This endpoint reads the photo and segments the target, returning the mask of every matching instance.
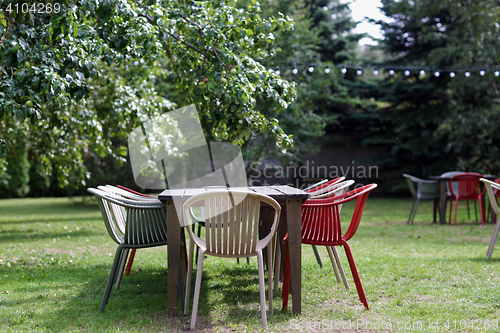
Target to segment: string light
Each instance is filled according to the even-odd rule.
[[[450,66],[440,67],[436,69],[429,66],[417,67],[407,66],[403,67],[397,66],[374,65],[366,64],[363,66],[355,66],[347,64],[345,65],[335,65],[332,67],[341,67],[341,74],[347,74],[347,70],[355,70],[357,75],[359,76],[363,75],[363,68],[372,67],[374,76],[378,76],[386,69],[391,77],[400,71],[406,76],[410,76],[413,71],[414,74],[417,70],[422,77],[429,71],[436,77],[440,77],[442,72],[449,73],[449,78],[455,78],[457,73],[464,72],[465,77],[469,78],[472,73],[478,73],[481,77],[485,77],[489,70],[496,76],[494,77],[500,77],[500,67],[495,68],[489,67],[471,67],[467,68],[461,67],[454,68]],[[297,67],[301,68],[301,72],[304,74],[313,73],[316,68],[324,68],[324,73],[328,75],[331,71],[330,65],[320,65],[312,63],[299,63],[284,61],[270,61],[268,62],[283,63],[287,63],[290,65],[278,66],[274,67],[276,75],[281,75],[281,69],[292,69],[292,73],[295,75],[299,73],[299,69]]]

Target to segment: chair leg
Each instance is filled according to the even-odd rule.
[[[333,254],[332,247],[328,246],[326,246],[329,256],[331,261],[335,276],[336,276],[337,283],[340,283],[341,281],[339,271],[337,268],[336,262]]]
[[[407,223],[408,224],[410,224],[412,220],[412,216],[414,211],[416,201],[419,199],[415,198],[412,204],[412,206],[409,217]]]
[[[191,287],[191,279],[193,264],[193,259],[194,245],[195,247],[194,241],[190,238],[189,255],[187,270],[186,282],[185,299],[184,314],[187,315],[189,310],[190,289]]]
[[[341,263],[340,258],[337,251],[335,247],[332,246],[331,249],[338,267],[346,290],[349,290],[349,286]]]
[[[116,279],[115,284],[115,289],[118,290],[123,275],[125,264],[127,260],[129,249],[124,249],[121,256],[120,260],[119,269],[117,274],[115,278]]]
[[[196,257],[195,261],[197,264],[198,260],[199,253],[199,249],[197,246],[196,248]],[[198,229],[197,236],[200,237],[201,235],[201,224],[198,224]],[[195,226],[193,223],[193,232],[195,227]]]
[[[343,244],[346,254],[351,270],[360,300],[364,305],[367,310],[369,310],[369,307],[364,291],[360,278],[359,274],[357,270],[353,256],[350,248],[347,242],[344,241]]]
[[[479,197],[478,199],[479,203],[479,207],[481,220],[481,226],[484,226],[485,220],[485,204],[482,199],[482,197]]]
[[[414,220],[414,218],[416,214],[417,209],[420,198],[416,198],[414,212],[413,210],[413,215],[411,221],[410,225],[411,224],[413,224]]]
[[[127,265],[126,270],[126,275],[129,276],[133,262],[133,261],[135,257],[136,249],[132,249],[131,252]]]
[[[449,218],[449,224],[451,224],[452,214],[453,198],[450,198],[450,203]]]
[[[474,202],[474,206],[475,212],[476,223],[478,223],[477,209],[477,205],[475,200]],[[481,202],[480,204],[480,211],[481,209]],[[478,199],[481,200],[481,198]]]
[[[457,216],[458,204],[458,197],[456,198],[455,207],[455,214],[454,221],[454,225],[456,225]]]
[[[100,308],[100,311],[103,312],[105,307],[108,302],[109,297],[111,292],[112,286],[115,279],[116,272],[118,267],[121,255],[122,255],[123,247],[119,246],[118,247],[115,254],[115,255],[108,279],[108,280],[103,297]]]
[[[321,269],[323,266],[317,247],[315,246],[317,245],[312,245],[313,251],[315,255],[317,261]]]
[[[495,226],[494,232],[487,252],[487,258],[490,259],[496,242],[500,228],[500,216],[499,216]]]
[[[285,258],[284,273],[282,291],[282,312],[284,312],[288,305],[289,294],[290,288],[290,259],[288,249],[288,239],[287,241],[286,239],[284,248],[285,254]]]
[[[195,328],[196,322],[200,290],[202,273],[204,256],[204,250],[200,248],[200,254],[198,262],[197,272],[195,286],[193,305],[192,311],[192,315],[190,328],[193,329]]]
[[[470,219],[470,211],[469,202],[467,199],[466,203],[467,203],[468,219]],[[477,221],[477,210],[476,212],[476,223]],[[476,210],[476,207],[475,208]]]
[[[273,280],[272,282],[273,274],[273,260],[272,258],[274,253],[273,249],[274,245],[274,238],[276,237],[272,237],[272,239],[267,248],[267,260],[268,282],[269,304],[269,312],[271,316],[273,313]]]
[[[433,198],[433,223],[436,223],[437,214],[439,207],[439,198],[435,198],[434,200]]]
[[[263,257],[262,252],[261,250],[257,250],[258,269],[259,275],[259,282],[261,310],[261,316],[262,324],[265,329],[267,329],[267,319],[266,312],[265,291],[264,274]]]
[[[281,249],[280,244],[277,237],[276,244],[275,258],[274,265],[274,292],[277,292],[279,287],[280,270],[281,262]]]

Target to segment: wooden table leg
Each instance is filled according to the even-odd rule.
[[[174,201],[165,201],[166,210],[167,230],[168,239],[167,252],[168,282],[168,312],[170,316],[177,316],[178,289],[179,267],[181,255],[181,248],[180,244],[181,234],[181,229],[179,219],[176,211]]]
[[[292,297],[293,313],[297,314],[301,314],[301,220],[302,200],[298,199],[287,199],[286,204],[288,234],[290,261],[291,283]]]
[[[447,193],[446,195],[447,180],[439,180],[440,184],[440,224],[446,224],[446,199]]]
[[[433,223],[436,223],[437,212],[438,210],[439,202],[439,198],[434,198],[433,201]]]

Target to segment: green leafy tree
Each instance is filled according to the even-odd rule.
[[[346,60],[354,55],[355,41],[359,40],[359,36],[355,36],[349,31],[356,25],[352,21],[348,6],[335,1],[293,1],[283,0],[266,3],[263,7],[264,15],[269,16],[283,13],[292,17],[295,22],[294,30],[277,33],[275,45],[277,52],[270,60],[264,63],[273,68],[283,77],[296,82],[297,101],[286,110],[273,108],[259,101],[260,109],[279,121],[281,127],[294,137],[294,149],[283,150],[275,146],[271,137],[261,136],[253,138],[245,146],[245,156],[252,161],[267,161],[279,159],[283,163],[301,164],[305,155],[316,152],[319,148],[318,140],[324,141],[327,127],[331,127],[343,110],[355,104],[354,99],[349,96],[348,91],[341,83],[341,72],[333,65]],[[308,71],[311,65],[313,72]]]
[[[40,158],[47,171],[55,168],[60,185],[83,183],[88,176],[83,160],[93,151],[99,156],[110,154],[123,158],[125,153],[122,147],[112,148],[111,140],[126,133],[138,121],[173,107],[172,103],[157,94],[151,82],[155,75],[170,75],[175,92],[171,95],[183,96],[182,104],[195,104],[202,115],[202,125],[208,136],[220,140],[228,140],[242,144],[254,133],[268,133],[279,147],[286,149],[292,147],[292,139],[283,130],[275,119],[265,117],[256,107],[258,98],[277,108],[286,109],[295,99],[295,87],[256,60],[274,56],[274,34],[281,29],[286,30],[292,27],[291,20],[284,16],[261,18],[257,2],[239,10],[222,2],[97,0],[67,1],[55,1],[51,3],[51,13],[24,12],[15,7],[16,2],[2,0],[0,5],[0,115],[3,128],[12,128],[16,122],[27,122],[33,141],[33,150]],[[160,66],[166,68],[167,74],[158,73]],[[5,131],[3,140],[12,141]],[[138,65],[142,71],[134,70]]]

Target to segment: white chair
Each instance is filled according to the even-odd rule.
[[[492,253],[497,239],[500,228],[500,212],[494,191],[495,190],[500,191],[500,184],[486,179],[484,178],[479,179],[484,183],[490,202],[490,204],[495,213],[497,214],[498,218],[496,222],[494,231],[487,253],[487,258],[491,258]]]
[[[205,208],[205,234],[204,239],[197,236],[190,227],[186,227],[190,235],[190,243],[188,269],[186,283],[186,289],[184,313],[187,314],[189,305],[191,276],[193,261],[194,243],[200,248],[196,278],[191,323],[191,329],[195,328],[198,307],[203,264],[205,254],[221,257],[234,258],[257,256],[258,266],[262,325],[267,329],[267,323],[265,297],[264,272],[262,251],[267,245],[269,308],[272,315],[272,279],[273,265],[272,254],[274,254],[272,240],[276,231],[281,211],[281,207],[275,200],[268,196],[247,191],[225,190],[207,190],[207,192],[195,195],[187,200],[183,206],[183,216],[186,226],[190,223],[190,208],[199,205]],[[260,235],[263,239],[259,240],[259,223],[261,202],[268,204],[275,211],[272,225],[268,235]]]

